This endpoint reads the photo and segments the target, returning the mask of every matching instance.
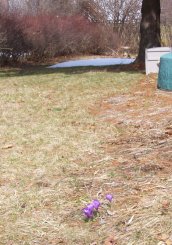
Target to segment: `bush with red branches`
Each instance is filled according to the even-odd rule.
[[[29,48],[28,43],[26,42],[21,23],[20,18],[14,13],[9,14],[5,13],[0,15],[0,34],[1,38],[0,49],[0,63],[1,65],[5,65],[9,63],[13,63],[17,61],[21,56],[25,56],[23,55],[28,52]]]
[[[5,61],[16,61],[25,58],[37,61],[41,61],[45,59],[55,57],[60,55],[91,54],[102,54],[110,48],[114,50],[117,46],[118,40],[117,35],[110,31],[108,26],[101,26],[100,24],[92,22],[80,15],[70,16],[59,16],[43,13],[39,15],[22,15],[13,14],[3,15],[0,16],[0,33],[4,36],[6,41],[3,45],[3,54],[5,58]]]

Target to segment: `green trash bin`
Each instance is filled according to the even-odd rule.
[[[168,53],[170,54],[166,54],[162,56],[161,55],[160,62],[159,72],[158,79],[158,88],[162,90],[167,90],[172,91],[172,53]]]

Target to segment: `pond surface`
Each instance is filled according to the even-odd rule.
[[[49,67],[50,68],[64,68],[75,67],[92,66],[104,66],[119,65],[123,65],[132,63],[134,60],[135,59],[127,58],[98,58],[94,59],[90,59],[76,60],[67,61],[60,63],[58,63]]]

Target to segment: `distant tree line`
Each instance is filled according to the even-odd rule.
[[[123,46],[127,46],[131,47],[133,52],[137,50],[139,37],[139,26],[140,18],[141,0],[57,0],[0,0],[0,65],[27,59],[28,60],[40,61],[48,58],[52,58],[61,55],[90,54],[110,54],[108,53],[118,54]]]
[[[172,46],[172,30],[171,25],[172,21],[171,14],[172,0],[92,0],[0,0],[0,65],[12,63],[18,61],[30,60],[35,61],[41,61],[61,55],[92,54],[101,54],[124,55],[123,48],[128,48],[130,53],[136,53],[139,49],[139,59],[144,61],[144,48],[160,45],[160,41],[163,45]],[[161,41],[160,38],[160,1],[161,3]],[[144,27],[148,21],[150,28],[146,29]],[[141,41],[139,41],[139,33],[141,30]],[[142,10],[142,22],[141,19],[141,8]]]

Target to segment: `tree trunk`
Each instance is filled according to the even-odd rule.
[[[140,26],[140,43],[138,56],[136,60],[141,63],[145,61],[145,49],[148,48],[159,47],[161,46],[160,33],[160,14],[161,10],[160,5],[160,0],[143,0],[142,5],[142,11],[141,9],[142,14],[142,18]]]

